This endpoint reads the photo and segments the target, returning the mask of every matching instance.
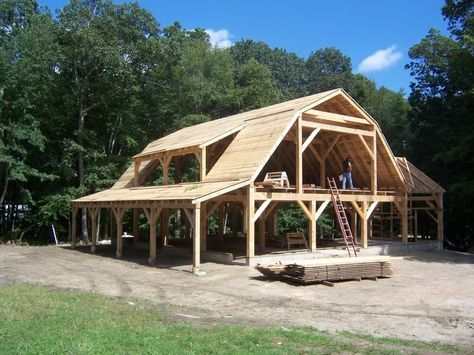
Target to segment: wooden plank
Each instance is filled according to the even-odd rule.
[[[320,128],[323,130],[328,131],[332,131],[340,133],[345,133],[349,134],[369,136],[371,137],[374,135],[374,131],[368,131],[360,129],[352,128],[321,123],[319,123],[303,120],[301,125],[305,128]]]
[[[312,214],[311,213],[307,206],[302,201],[298,200],[297,202],[300,207],[306,215],[309,220],[312,220],[313,218]]]
[[[324,200],[317,210],[315,214],[315,221],[317,221],[326,208],[327,206],[331,201],[332,200],[326,200],[325,202]]]
[[[302,145],[302,152],[304,152],[308,146],[312,143],[313,140],[320,131],[321,130],[320,128],[315,128],[304,142]]]
[[[375,209],[378,204],[378,201],[374,201],[370,206],[367,211],[367,218],[370,218],[371,215]]]
[[[302,151],[303,153],[302,146],[302,119],[300,115],[296,122],[297,135],[296,148],[295,152],[296,154],[295,158],[296,164],[296,174],[295,172],[296,180],[296,193],[302,193],[303,177],[303,170]]]
[[[255,254],[255,242],[254,219],[254,212],[255,198],[254,200],[255,188],[250,184],[247,191],[247,212],[245,217],[247,221],[247,246],[246,257],[253,257]]]
[[[258,219],[260,216],[265,210],[272,201],[269,198],[262,203],[255,213],[253,219],[254,224]]]
[[[346,115],[332,113],[315,109],[311,109],[304,112],[303,114],[312,117],[323,120],[335,122],[339,123],[352,124],[372,125],[374,124],[365,119]]]
[[[201,208],[200,204],[196,204],[194,210],[193,231],[194,231],[193,238],[193,273],[199,273],[200,269],[200,258],[201,244],[200,240],[201,236],[200,235],[201,229],[200,225],[201,219]]]

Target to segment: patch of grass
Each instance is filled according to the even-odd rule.
[[[66,291],[26,285],[5,285],[0,287],[0,354],[63,353],[86,354],[153,353],[168,354],[259,354],[354,353],[398,353],[375,338],[361,338],[369,342],[356,340],[357,335],[344,332],[344,337],[332,335],[310,328],[287,329],[275,328],[261,328],[223,325],[215,326],[204,326],[193,323],[181,322],[169,319],[157,305],[147,301],[112,298],[101,295],[74,291]],[[421,343],[409,342],[410,348],[423,349],[432,349],[444,351],[452,349],[444,346],[427,348],[421,347]]]
[[[376,337],[371,335],[363,334],[357,334],[347,331],[343,331],[339,333],[344,337],[351,339],[361,339],[366,341],[370,343],[376,344],[389,345],[399,347],[409,347],[418,349],[449,353],[456,353],[460,351],[460,349],[454,345],[444,344],[437,342],[424,342],[402,339],[397,338],[381,337]]]

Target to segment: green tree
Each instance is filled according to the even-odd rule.
[[[306,93],[307,95],[334,89],[339,88],[349,89],[352,77],[352,68],[351,59],[339,50],[333,47],[328,48],[319,49],[311,53],[306,62],[307,75],[306,84]]]
[[[55,62],[55,26],[49,14],[42,12],[35,1],[26,0],[18,1],[9,0],[0,2],[0,193],[0,206],[5,209],[1,215],[3,231],[12,225],[16,215],[15,210],[19,205],[26,204],[31,207],[35,202],[31,185],[33,181],[51,179],[53,175],[38,167],[35,160],[44,151],[46,138],[40,128],[40,121],[48,115],[48,99],[54,79],[53,67]]]
[[[101,164],[108,153],[124,153],[125,149],[113,149],[120,135],[123,140],[122,148],[127,145],[135,149],[137,136],[133,134],[134,130],[124,130],[128,118],[130,127],[134,125],[134,116],[130,109],[140,89],[143,78],[154,66],[154,45],[159,33],[158,24],[152,15],[139,7],[136,3],[115,4],[110,1],[94,0],[73,0],[58,13],[60,54],[59,71],[64,94],[69,96],[64,99],[68,115],[67,120],[75,121],[74,144],[64,142],[68,146],[73,148],[77,157],[76,164],[79,190],[92,193],[101,181],[111,179],[109,166],[104,169]],[[83,238],[87,241],[86,216],[83,210],[82,218]]]
[[[448,0],[443,8],[443,13],[448,21],[451,32],[451,37],[442,35],[439,31],[431,29],[426,37],[410,49],[409,54],[412,61],[406,66],[415,80],[411,85],[412,90],[409,99],[413,107],[411,116],[414,138],[412,155],[414,161],[425,171],[441,183],[447,190],[445,202],[446,220],[446,234],[449,239],[472,237],[473,223],[474,181],[474,133],[472,117],[474,110],[474,54],[472,44],[472,38],[474,19],[474,2],[466,0],[457,1]]]
[[[304,82],[306,75],[305,60],[294,53],[288,53],[283,49],[277,48],[273,49],[263,42],[257,42],[250,40],[241,40],[233,45],[230,49],[231,54],[235,62],[237,67],[243,66],[252,59],[265,66],[269,69],[283,100],[288,100],[304,95]]]

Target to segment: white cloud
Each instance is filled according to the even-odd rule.
[[[205,31],[210,37],[210,42],[213,47],[222,48],[227,48],[231,46],[232,44],[230,39],[232,36],[227,29],[221,29],[216,31],[212,29],[206,29]]]
[[[369,72],[382,70],[387,68],[393,65],[402,58],[402,53],[396,50],[396,45],[392,45],[391,47],[377,51],[371,55],[367,57],[359,64],[358,69],[359,72]]]

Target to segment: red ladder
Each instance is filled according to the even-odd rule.
[[[327,177],[331,194],[331,197],[335,212],[337,216],[340,229],[343,236],[348,253],[350,258],[352,257],[350,247],[351,246],[355,257],[357,257],[356,247],[349,223],[345,212],[344,207],[340,198],[336,183],[334,178]]]

